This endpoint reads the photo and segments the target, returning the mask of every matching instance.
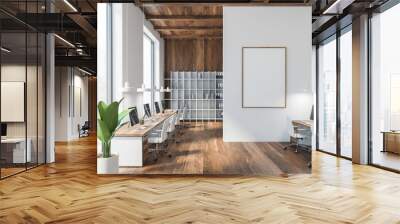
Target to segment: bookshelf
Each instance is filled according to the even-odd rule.
[[[222,120],[223,114],[223,73],[215,71],[204,72],[190,71],[174,71],[170,73],[170,77],[164,80],[166,85],[172,90],[164,96],[167,104],[171,109],[178,110],[182,110],[186,104],[187,108],[187,112],[184,119],[190,121],[218,121]]]

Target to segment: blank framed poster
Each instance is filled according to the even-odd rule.
[[[242,108],[286,108],[286,47],[242,47]]]
[[[24,115],[25,109],[24,105],[25,99],[25,82],[6,82],[2,81],[1,84],[1,122],[24,122]]]

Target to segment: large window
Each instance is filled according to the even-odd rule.
[[[352,38],[351,25],[346,30],[345,29],[340,37],[340,144],[341,144],[340,148],[341,156],[352,158]]]
[[[145,32],[143,36],[143,83],[146,89],[143,94],[143,103],[148,103],[154,112],[154,101],[161,101],[161,94],[159,90],[161,86],[160,65],[160,43],[158,39],[145,27],[144,28]]]
[[[333,37],[321,44],[318,49],[318,97],[318,136],[318,149],[331,153],[336,153],[336,109],[336,76],[337,78],[336,69],[336,38]]]
[[[371,20],[372,44],[371,56],[372,60],[371,64],[372,68],[370,83],[371,88],[370,107],[371,134],[372,146],[370,154],[371,162],[376,165],[396,170],[400,170],[400,99],[400,65],[399,61],[400,43],[400,30],[397,28],[400,23],[400,5],[397,5],[384,12],[373,16]]]
[[[147,103],[151,105],[152,107],[154,100],[154,90],[153,92],[154,82],[154,43],[153,41],[148,35],[144,34],[143,41],[143,82],[147,91],[144,91],[143,96],[143,103]]]
[[[318,131],[318,148],[319,150],[347,158],[352,158],[352,26],[349,25],[321,43],[318,48]]]

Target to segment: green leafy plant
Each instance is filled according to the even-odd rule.
[[[119,100],[121,101],[117,101],[110,103],[112,104],[107,104],[102,101],[98,102],[98,110],[99,114],[98,123],[97,137],[102,143],[102,157],[107,158],[111,157],[111,140],[114,136],[116,131],[121,125],[122,120],[129,114],[130,110],[128,109],[123,111],[119,113],[119,106],[123,99]]]

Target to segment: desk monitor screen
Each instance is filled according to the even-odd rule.
[[[314,120],[314,106],[313,104],[310,116],[310,120]]]
[[[131,111],[129,113],[130,122],[131,126],[135,126],[134,125],[139,123],[138,112],[137,114],[137,109],[136,107],[133,107],[129,108]]]
[[[151,116],[151,112],[149,104],[144,104],[145,115],[150,118]]]
[[[166,102],[164,99],[163,101],[161,101],[162,108],[163,112],[167,107],[166,106]]]
[[[159,103],[157,102],[155,102],[155,109],[157,114],[161,112],[160,110]]]
[[[1,136],[4,136],[2,137],[7,136],[7,124],[5,123],[1,123]]]

